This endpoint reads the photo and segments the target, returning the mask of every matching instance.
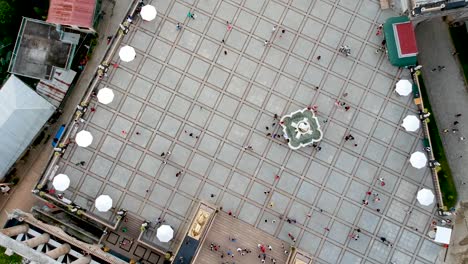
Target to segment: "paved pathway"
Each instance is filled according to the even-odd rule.
[[[424,66],[422,69],[426,87],[430,96],[430,100],[438,126],[440,130],[456,128],[460,132],[443,134],[441,130],[443,142],[450,166],[456,182],[460,199],[468,200],[468,188],[461,183],[468,183],[468,149],[467,141],[461,141],[460,137],[468,137],[468,93],[458,64],[455,57],[451,55],[454,50],[449,33],[447,24],[440,19],[434,19],[420,24],[419,24],[416,31],[420,53],[420,63]],[[445,70],[432,72],[431,70],[439,65],[447,67]],[[454,116],[459,113],[463,113],[463,117],[457,118]],[[453,121],[461,122],[454,126]]]
[[[414,197],[421,187],[433,188],[428,169],[415,170],[406,162],[411,153],[422,148],[421,133],[407,133],[398,126],[406,114],[416,112],[411,98],[395,96],[393,86],[401,74],[383,55],[374,53],[382,40],[374,34],[376,26],[395,14],[380,11],[378,1],[362,0],[311,1],[307,0],[282,1],[270,0],[154,0],[159,15],[154,22],[136,21],[124,42],[138,49],[136,59],[112,70],[101,86],[110,86],[117,95],[110,105],[97,105],[97,111],[89,116],[84,128],[94,134],[93,144],[88,148],[69,147],[58,169],[71,177],[71,187],[64,195],[91,211],[94,198],[104,193],[113,197],[115,207],[123,207],[152,221],[161,215],[181,236],[196,200],[204,200],[232,211],[240,219],[287,242],[289,232],[297,237],[297,246],[314,257],[314,263],[433,263],[441,247],[425,237],[436,208],[419,206]],[[324,127],[324,140],[320,143],[321,151],[311,148],[292,151],[280,140],[266,136],[267,132],[278,133],[273,114],[282,115],[313,104],[318,105],[319,117]],[[368,190],[379,194],[380,202],[362,206],[362,200]],[[351,47],[351,56],[345,57],[336,51],[343,43]],[[363,230],[358,241],[349,238],[350,233],[356,226]],[[351,105],[351,110],[345,111],[334,106],[337,99]],[[393,248],[382,245],[380,235],[396,244]],[[279,219],[281,215],[296,219],[297,223],[291,224]],[[356,138],[355,142],[344,142],[343,138],[349,132]],[[198,15],[194,21],[186,17],[188,10]],[[234,25],[232,31],[226,31],[226,19]],[[180,32],[175,29],[177,21],[184,27]],[[111,219],[113,215],[96,213],[101,217]],[[385,178],[386,186],[380,186],[379,177]],[[253,151],[244,150],[245,145],[253,145]],[[160,153],[169,151],[173,154],[162,157]],[[265,38],[273,45],[264,47]],[[78,161],[85,161],[85,166],[77,166]],[[272,32],[273,25],[280,25],[276,31]]]

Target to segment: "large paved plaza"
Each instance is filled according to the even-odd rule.
[[[72,181],[71,187],[64,195],[93,212],[93,200],[100,194],[110,194],[117,208],[124,208],[153,222],[161,215],[181,236],[194,206],[200,200],[231,210],[238,218],[289,243],[288,233],[295,235],[297,247],[313,256],[317,263],[434,263],[442,248],[427,237],[436,206],[424,207],[416,202],[416,192],[423,187],[433,189],[429,169],[413,169],[408,161],[409,154],[422,148],[421,133],[406,133],[399,125],[406,114],[417,112],[411,97],[397,97],[393,91],[395,82],[406,73],[391,65],[383,54],[375,52],[383,39],[375,34],[377,25],[397,14],[381,11],[377,0],[159,0],[153,2],[159,13],[155,22],[142,22],[139,18],[123,41],[137,50],[137,58],[129,63],[119,62],[117,55],[114,61],[120,63],[100,84],[114,90],[116,97],[110,105],[92,104],[96,111],[89,114],[83,127],[94,135],[93,144],[89,148],[70,147],[60,163],[60,171],[69,175]],[[316,104],[324,136],[318,148],[308,147],[294,151],[290,150],[283,139],[270,137],[266,133],[280,133],[273,114],[283,115]],[[373,202],[372,195],[368,206],[361,205],[367,191],[378,193],[381,202]],[[352,55],[345,57],[337,51],[342,44],[350,46]],[[337,99],[352,107],[348,112],[334,104]],[[362,229],[358,241],[349,237],[355,228]],[[382,236],[395,245],[389,248],[379,240]],[[98,216],[111,220],[113,216],[95,211]],[[345,142],[344,136],[351,133],[356,140]],[[187,18],[187,11],[195,12],[196,20]],[[227,31],[226,21],[232,22],[233,30]],[[182,30],[176,30],[176,22],[181,22]],[[170,151],[170,156],[161,157],[161,153]],[[285,222],[287,217],[294,219],[296,223]],[[269,40],[272,46],[264,46],[264,40]],[[383,178],[386,186],[381,186],[379,178]],[[85,166],[75,165],[84,160]],[[149,237],[157,244],[157,237]],[[279,27],[272,33],[274,24]],[[250,145],[254,150],[244,149]]]

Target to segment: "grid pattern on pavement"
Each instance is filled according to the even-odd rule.
[[[273,237],[250,225],[231,216],[224,212],[218,212],[204,241],[196,258],[193,263],[207,264],[218,263],[221,258],[221,254],[225,255],[226,260],[238,261],[245,264],[260,263],[261,261],[258,256],[261,250],[258,249],[258,243],[262,244],[265,248],[265,255],[261,256],[266,260],[266,263],[273,263],[271,259],[275,259],[277,263],[286,263],[289,256],[289,245],[280,240]],[[238,248],[250,250],[252,252],[239,252]],[[220,250],[216,249],[212,251],[211,245],[219,246]],[[232,252],[234,257],[226,255],[227,250]],[[234,242],[226,238],[234,238]],[[285,248],[288,253],[285,253]]]
[[[423,187],[433,189],[428,169],[414,170],[407,161],[410,153],[423,147],[418,133],[407,133],[398,126],[405,115],[416,111],[410,97],[397,97],[391,88],[403,72],[390,65],[384,55],[374,53],[382,39],[374,34],[376,26],[394,13],[380,11],[378,1],[360,0],[313,1],[309,0],[204,0],[178,1],[161,0],[153,3],[159,11],[155,22],[137,21],[124,42],[136,48],[138,57],[130,63],[120,63],[100,85],[112,88],[117,96],[110,105],[94,105],[96,112],[90,114],[84,128],[93,134],[94,142],[89,148],[70,147],[61,162],[59,171],[69,174],[72,186],[64,195],[106,219],[112,219],[112,215],[99,213],[93,207],[93,201],[100,193],[112,196],[116,208],[123,208],[152,221],[161,216],[181,235],[196,201],[204,200],[232,211],[240,219],[285,241],[289,241],[288,232],[297,238],[296,246],[315,257],[317,263],[434,263],[441,247],[425,237],[436,208],[420,206],[415,200],[416,192]],[[279,133],[278,125],[272,126],[274,113],[282,115],[310,105],[316,105],[324,133],[320,151],[309,147],[292,152],[282,140],[267,137],[266,133]],[[368,190],[378,193],[382,201],[363,206],[362,200]],[[345,57],[336,50],[343,43],[351,47],[351,56]],[[358,226],[363,231],[356,242],[348,236]],[[334,106],[337,99],[352,107],[348,112]],[[396,246],[388,247],[380,242],[379,236],[384,236]],[[352,142],[345,142],[342,137],[350,132],[356,139]],[[195,21],[185,17],[189,9],[197,15]],[[234,24],[231,31],[226,31],[226,19]],[[285,221],[286,216],[298,222],[292,225]],[[264,47],[265,38],[272,42],[272,47]],[[176,22],[182,23],[182,31],[176,31]],[[171,151],[170,156],[160,157],[161,152]],[[386,185],[382,188],[378,179],[384,178]],[[254,150],[244,150],[245,145],[251,145]],[[84,166],[75,165],[81,161],[86,161]],[[273,25],[280,26],[272,34]]]

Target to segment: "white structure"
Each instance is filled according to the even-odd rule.
[[[93,136],[92,135],[89,131],[83,130],[79,132],[78,132],[75,138],[76,144],[81,147],[87,147],[91,144],[93,140]]]
[[[169,242],[173,237],[173,229],[168,225],[161,225],[157,230],[157,238],[162,242]]]
[[[288,140],[288,145],[290,148],[295,150],[301,148],[319,141],[322,139],[323,133],[321,130],[319,122],[312,109],[304,108],[291,113],[282,117],[280,123],[283,129],[283,137]]]
[[[417,198],[418,202],[422,205],[427,206],[431,205],[434,201],[435,197],[431,190],[427,189],[423,189],[419,191],[418,190]]]
[[[55,190],[63,192],[64,191],[70,186],[70,180],[68,176],[64,174],[59,174],[55,176],[52,183]]]
[[[415,168],[420,169],[425,167],[427,162],[427,158],[425,154],[421,152],[417,151],[411,155],[410,160],[411,165]]]
[[[452,230],[453,229],[440,226],[436,226],[436,232],[434,242],[445,244],[450,244]]]
[[[97,97],[99,102],[103,104],[108,104],[112,102],[114,97],[114,93],[113,92],[110,88],[104,87],[98,91]]]
[[[420,121],[417,116],[412,115],[408,115],[408,116],[404,118],[402,125],[405,129],[407,131],[413,132],[418,130],[420,127]]]
[[[134,48],[130,46],[127,45],[127,46],[122,47],[119,52],[119,56],[121,60],[125,62],[129,62],[133,60],[135,58],[136,54],[136,52]]]
[[[96,199],[95,204],[95,206],[97,210],[101,212],[105,212],[109,211],[112,207],[112,204],[113,202],[111,197],[107,195],[101,195]]]
[[[147,21],[151,21],[155,19],[157,15],[157,12],[155,7],[151,5],[146,5],[141,8],[140,14],[143,20]]]
[[[412,91],[412,84],[409,80],[403,79],[401,80],[399,80],[396,84],[395,92],[402,96],[408,96]]]
[[[18,78],[12,74],[0,90],[0,179],[2,179],[11,167],[24,152],[31,143],[54,112],[55,107],[36,93]]]

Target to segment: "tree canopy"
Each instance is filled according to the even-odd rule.
[[[14,15],[14,11],[15,11],[12,7],[7,1],[3,0],[1,0],[0,3],[0,24],[3,25],[8,24],[11,22]]]

